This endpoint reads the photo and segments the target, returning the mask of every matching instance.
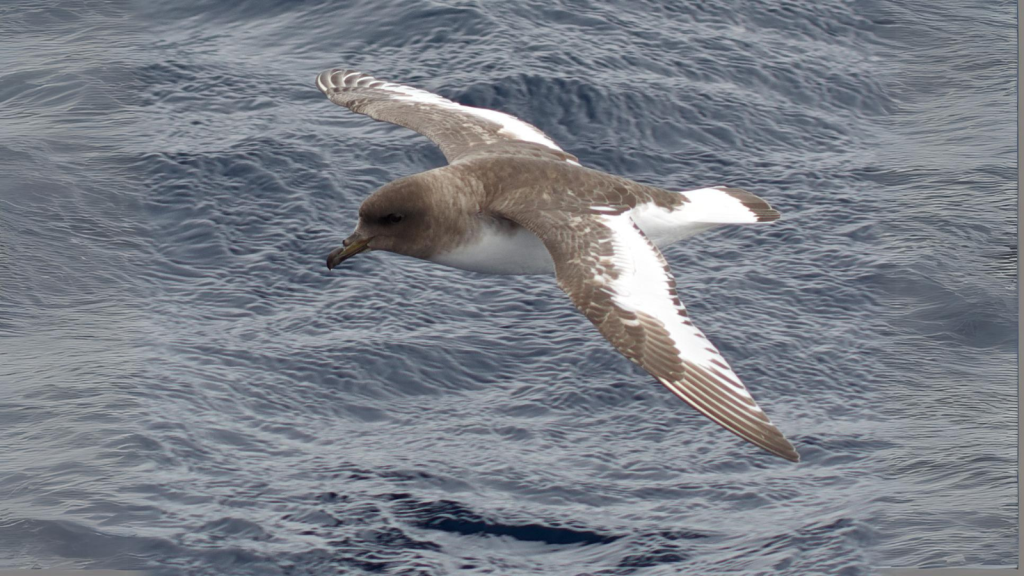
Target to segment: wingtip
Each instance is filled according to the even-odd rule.
[[[789,461],[796,463],[801,461],[800,455],[792,444],[782,433],[778,428],[773,425],[773,429],[776,434],[771,441],[757,441],[751,438],[746,438],[754,444],[772,454]]]
[[[329,91],[336,87],[331,79],[333,75],[341,70],[337,68],[331,68],[321,72],[316,76],[315,83],[318,89],[326,95],[329,95]]]
[[[740,436],[773,455],[795,463],[800,462],[801,458],[795,447],[774,424],[769,421],[767,423],[770,428],[770,433],[759,438]]]
[[[791,448],[791,451],[785,452],[773,452],[778,456],[787,460],[794,463],[798,463],[802,460],[799,454],[796,450]]]

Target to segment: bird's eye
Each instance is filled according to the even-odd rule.
[[[394,213],[392,213],[385,216],[379,218],[379,222],[382,224],[395,224],[401,222],[403,218],[403,215]]]

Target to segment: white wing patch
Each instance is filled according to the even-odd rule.
[[[638,232],[631,217],[627,213],[616,216],[602,215],[597,218],[612,231],[614,257],[612,263],[618,274],[617,278],[604,277],[602,281],[616,305],[628,311],[641,312],[658,320],[664,325],[675,346],[675,351],[680,359],[723,374],[722,382],[742,397],[751,398],[749,393],[715,347],[698,328],[679,313],[686,308],[680,303],[678,308],[673,301],[669,274],[663,260],[643,235]],[[748,408],[752,411],[761,412],[760,408],[755,405]]]
[[[404,85],[379,80],[363,74],[355,86],[388,92],[395,99],[455,110],[492,122],[500,126],[498,133],[510,139],[536,143],[557,151],[564,152],[559,146],[539,129],[511,115],[494,110],[462,105],[433,93]],[[333,81],[327,72],[317,77],[318,88],[325,93],[340,86]],[[362,74],[353,70],[340,80],[342,86],[349,77]],[[579,163],[567,160],[575,164]]]
[[[533,126],[511,115],[493,110],[461,105],[448,101],[453,105],[458,107],[469,113],[495,123],[502,126],[499,133],[510,138],[540,144],[558,151],[564,151],[542,132]]]

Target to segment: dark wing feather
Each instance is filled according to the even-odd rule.
[[[576,157],[563,151],[539,129],[510,115],[496,111],[462,105],[427,91],[380,80],[354,70],[332,69],[317,75],[316,85],[332,102],[375,119],[406,127],[424,135],[440,147],[449,163],[483,155],[524,156],[577,163]]]
[[[554,261],[558,284],[570,297],[578,309],[592,321],[604,337],[629,359],[641,366],[672,392],[711,419],[735,434],[776,455],[792,461],[799,461],[798,453],[760,408],[717,349],[691,321],[677,294],[674,279],[662,255],[633,222],[628,213],[597,209],[588,214],[535,211],[520,211],[504,215],[536,233],[546,245]]]

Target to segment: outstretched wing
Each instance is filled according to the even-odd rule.
[[[334,103],[377,120],[393,123],[413,130],[425,136],[438,145],[450,163],[481,155],[510,155],[550,159],[578,163],[576,157],[565,152],[539,129],[508,114],[491,110],[462,105],[427,91],[379,80],[354,70],[332,69],[320,73],[316,80],[317,87]]]
[[[553,257],[558,284],[570,297],[578,309],[594,323],[603,336],[628,358],[642,367],[675,394],[702,413],[730,431],[772,453],[792,461],[799,461],[798,453],[760,408],[717,349],[692,322],[677,295],[674,279],[663,256],[635,224],[628,213],[610,209],[594,208],[590,214],[572,214],[534,211],[508,216],[539,236]]]

